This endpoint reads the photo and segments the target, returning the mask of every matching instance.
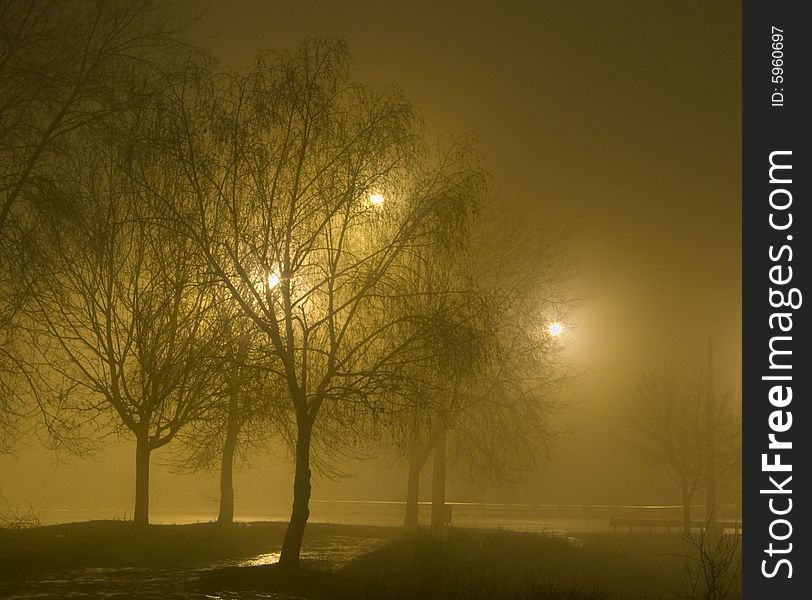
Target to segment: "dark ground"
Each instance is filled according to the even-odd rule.
[[[141,531],[128,522],[98,521],[17,530],[0,530],[0,597],[49,598],[70,593],[76,597],[171,597],[160,590],[171,582],[173,598],[297,598],[341,600],[452,600],[597,599],[675,598],[679,591],[685,592],[686,574],[695,563],[690,557],[693,549],[677,534],[619,533],[592,534],[566,539],[539,534],[492,530],[453,529],[439,539],[424,531],[406,536],[400,529],[311,523],[308,527],[302,572],[294,575],[280,571],[273,562],[281,544],[285,523],[241,524],[226,528],[211,524],[181,525],[153,525]],[[111,593],[105,585],[116,579],[118,592]],[[88,571],[95,576],[88,582]]]

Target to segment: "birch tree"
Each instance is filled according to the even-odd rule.
[[[178,217],[207,258],[210,266],[274,350],[296,425],[293,505],[279,563],[297,568],[309,510],[313,442],[353,411],[385,411],[399,371],[410,358],[410,347],[420,329],[412,326],[416,317],[396,310],[412,262],[407,259],[441,231],[453,231],[455,224],[465,219],[484,180],[468,154],[456,147],[428,162],[419,121],[412,106],[398,92],[371,90],[350,80],[348,54],[342,42],[307,41],[296,52],[263,56],[249,74],[215,77],[207,87],[198,76],[176,92],[177,124],[173,137],[180,164],[188,165],[188,184],[194,199]]]

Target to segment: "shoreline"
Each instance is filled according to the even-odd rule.
[[[0,529],[0,597],[8,590],[35,594],[55,581],[91,587],[93,598],[125,585],[139,586],[135,597],[153,598],[168,586],[184,586],[185,594],[229,590],[285,591],[306,598],[443,598],[448,589],[465,590],[475,584],[490,589],[491,598],[535,598],[539,590],[559,590],[552,598],[655,598],[677,589],[686,566],[691,565],[687,555],[689,549],[681,535],[660,533],[597,533],[568,538],[531,532],[458,528],[451,528],[442,536],[433,536],[428,528],[408,533],[402,528],[309,522],[303,550],[303,577],[281,577],[275,565],[287,522],[239,523],[226,527],[213,522],[185,525],[150,525],[143,529],[123,521],[88,521],[23,529]],[[479,598],[462,591],[458,598]],[[332,595],[335,588],[346,595]],[[314,578],[321,582],[314,588]]]

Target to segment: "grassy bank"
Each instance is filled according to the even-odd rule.
[[[287,523],[276,522],[240,523],[225,528],[212,523],[178,525],[151,525],[142,530],[125,521],[91,521],[20,529],[0,529],[0,578],[35,577],[39,573],[70,569],[90,568],[141,567],[169,567],[212,562],[229,559],[247,559],[279,550]],[[309,526],[307,540],[316,542],[336,536],[349,536],[388,539],[397,534],[396,530],[388,528],[323,524],[316,523]]]
[[[386,600],[522,600],[526,599],[573,600],[631,600],[637,598],[672,598],[680,588],[686,566],[686,548],[679,536],[610,534],[592,536],[580,543],[538,534],[456,529],[440,540],[426,533],[399,537],[379,549],[366,553],[331,573],[309,570],[298,576],[283,572],[272,565],[249,568],[231,568],[211,572],[201,581],[204,587],[214,590],[250,589],[281,592],[316,599],[343,600],[377,599]]]
[[[213,524],[151,526],[142,531],[125,522],[101,521],[18,530],[0,530],[0,577],[31,580],[59,570],[69,586],[71,569],[133,567],[193,570],[193,586],[199,594],[244,590],[285,593],[313,600],[485,600],[598,600],[671,599],[681,590],[684,597],[704,598],[700,587],[688,593],[686,574],[696,563],[692,557],[695,549],[678,535],[611,533],[587,535],[568,540],[537,534],[495,530],[453,529],[439,539],[425,531],[405,536],[400,529],[314,523],[308,526],[305,544],[305,568],[298,574],[284,573],[273,564],[252,564],[251,558],[264,557],[256,563],[271,563],[281,544],[285,523],[252,523],[223,528]],[[736,598],[736,593],[716,597]]]

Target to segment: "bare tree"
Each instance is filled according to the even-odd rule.
[[[150,452],[169,443],[183,426],[205,414],[212,386],[206,375],[213,370],[204,366],[209,352],[211,291],[206,271],[189,241],[165,228],[161,216],[151,209],[141,189],[129,175],[128,150],[120,151],[110,143],[100,142],[66,162],[61,184],[52,192],[68,195],[76,209],[72,222],[55,231],[49,263],[54,271],[32,283],[32,315],[41,328],[38,348],[40,369],[47,372],[61,402],[73,411],[86,415],[92,427],[130,434],[136,442],[135,524],[144,525],[148,522]],[[166,190],[173,187],[172,174],[158,163],[142,174]]]
[[[687,535],[686,540],[689,553],[684,556],[687,562],[679,591],[674,595],[684,600],[733,600],[742,598],[742,562],[741,533],[738,529],[730,534],[711,529],[700,530],[697,535]]]
[[[153,82],[157,82],[159,55],[177,46],[165,24],[169,21],[153,0],[8,0],[0,3],[0,258],[0,436],[0,449],[11,449],[15,422],[38,408],[51,434],[64,434],[58,427],[61,416],[48,414],[46,405],[29,401],[37,396],[31,380],[38,375],[27,361],[29,354],[25,331],[15,328],[31,290],[20,283],[30,279],[25,274],[40,266],[37,234],[42,230],[42,215],[68,217],[72,209],[62,196],[38,192],[52,183],[54,157],[70,152],[70,146],[80,132],[148,96]]]
[[[434,471],[432,486],[432,525],[441,528],[445,520],[446,458],[471,471],[477,480],[500,484],[513,483],[536,471],[554,433],[554,414],[558,406],[556,389],[570,377],[560,356],[565,344],[549,335],[547,322],[563,317],[576,301],[565,290],[568,269],[558,244],[543,239],[539,232],[516,226],[497,214],[486,213],[487,225],[475,231],[469,252],[458,254],[456,283],[449,284],[448,277],[456,261],[445,256],[440,269],[445,285],[434,284],[435,289],[448,291],[431,295],[432,302],[446,307],[435,320],[428,321],[434,346],[430,361],[421,362],[408,389],[419,396],[407,416],[408,478],[405,526],[416,527],[420,471],[433,452]]]
[[[289,440],[287,405],[282,403],[285,393],[278,378],[273,373],[272,360],[266,348],[258,343],[261,339],[255,327],[240,313],[234,311],[233,300],[220,297],[214,322],[213,353],[213,378],[220,386],[212,391],[213,400],[205,419],[197,420],[179,434],[180,452],[169,464],[177,470],[192,472],[203,470],[220,469],[220,492],[217,522],[224,525],[232,524],[234,519],[234,473],[238,459],[245,463],[251,450],[264,449],[269,441],[279,436]]]
[[[708,458],[706,423],[706,378],[703,370],[699,368],[682,374],[674,374],[665,369],[643,373],[636,388],[619,412],[618,418],[629,435],[623,437],[623,442],[634,454],[635,459],[654,466],[668,468],[677,480],[681,493],[683,530],[687,536],[691,532],[691,503],[696,491],[705,485],[705,464]],[[714,396],[714,434],[716,442],[715,469],[717,475],[725,475],[741,459],[737,444],[739,425],[731,406],[731,393]]]
[[[484,329],[487,311],[484,302],[462,266],[468,257],[465,243],[454,245],[454,253],[443,247],[426,249],[417,256],[402,301],[402,313],[418,316],[415,322],[424,330],[412,346],[413,358],[399,374],[401,378],[397,392],[405,409],[388,415],[379,428],[380,433],[391,438],[400,452],[405,451],[408,464],[408,474],[404,526],[411,527],[417,526],[420,474],[430,455],[434,453],[436,483],[442,484],[433,486],[435,504],[441,505],[432,514],[442,519],[444,509],[446,429],[453,425],[462,396],[461,389],[478,368],[482,368],[490,348]]]
[[[395,309],[411,265],[409,257],[441,230],[451,230],[467,213],[484,180],[467,153],[457,149],[444,153],[435,164],[425,160],[419,123],[410,104],[394,91],[378,92],[350,82],[348,54],[342,42],[310,40],[293,53],[268,55],[245,77],[232,75],[215,78],[208,89],[185,87],[177,92],[179,125],[175,133],[180,162],[188,166],[188,182],[195,199],[177,221],[192,224],[188,231],[244,312],[264,334],[277,359],[278,373],[285,385],[296,425],[294,495],[291,518],[283,543],[280,564],[296,568],[310,509],[312,442],[353,410],[385,411],[389,391],[419,329],[410,326],[412,316]]]

